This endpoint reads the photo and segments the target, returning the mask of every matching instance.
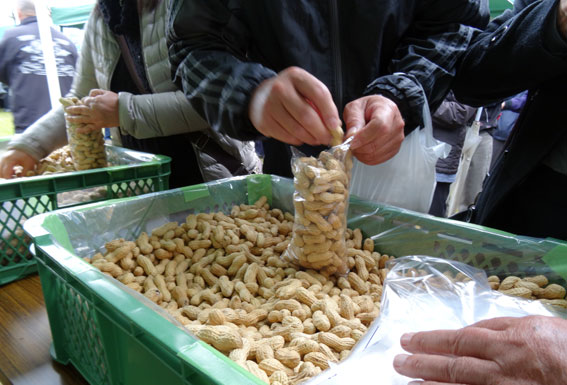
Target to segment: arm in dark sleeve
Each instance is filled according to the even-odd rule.
[[[275,76],[275,72],[257,63],[245,62],[248,38],[248,30],[231,12],[223,0],[200,0],[196,1],[174,0],[170,9],[168,25],[168,40],[170,59],[176,81],[180,82],[184,93],[192,106],[216,131],[222,131],[238,139],[247,140],[258,138],[260,135],[249,120],[248,113],[249,100],[254,90],[263,80]]]
[[[560,35],[556,23],[558,1],[533,1],[524,8],[518,7],[514,12],[508,11],[491,22],[485,31],[477,31],[469,48],[461,60],[453,87],[458,100],[474,106],[479,106],[511,96],[523,90],[531,88],[564,72],[567,64],[567,43]],[[519,3],[523,6],[526,1]]]
[[[406,123],[406,133],[421,125],[421,113],[425,96],[430,104],[430,108],[433,112],[442,101],[449,89],[456,70],[457,59],[464,53],[473,34],[473,27],[484,27],[488,21],[488,15],[481,1],[457,1],[422,1],[413,25],[399,44],[389,68],[393,74],[379,78],[370,84],[365,94],[383,94],[396,102]]]

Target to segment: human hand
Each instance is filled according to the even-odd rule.
[[[70,123],[83,125],[77,129],[77,132],[84,133],[108,127],[114,127],[119,126],[118,94],[111,91],[96,89],[92,89],[88,96],[82,99],[84,105],[66,107],[64,111],[68,114],[67,119]]]
[[[360,98],[347,104],[344,110],[343,116],[347,129],[346,138],[354,136],[350,147],[354,156],[360,161],[369,165],[375,165],[386,161],[391,158],[398,152],[404,137],[404,123],[397,105],[388,98],[378,95],[373,95]]]
[[[528,316],[519,318],[507,317],[489,319],[459,330],[441,330],[402,335],[401,340],[402,347],[413,355],[397,355],[394,360],[394,367],[400,374],[414,378],[421,378],[425,381],[413,381],[409,384],[434,385],[464,384],[469,385],[554,385],[567,384],[567,371],[565,371],[565,358],[567,354],[567,320],[554,317]]]
[[[330,93],[325,85],[306,71],[297,67],[289,67],[274,77],[263,81],[255,90],[250,101],[249,110],[249,116],[252,123],[258,131],[264,135],[292,145],[300,145],[304,143],[312,145],[328,145],[331,141],[331,135],[330,130],[341,125],[337,110]]]
[[[22,175],[26,175],[28,171],[34,170],[38,162],[34,157],[23,151],[15,149],[10,149],[5,152],[0,159],[0,177],[7,179],[14,177],[15,172],[14,167],[18,166],[22,166]]]
[[[564,39],[567,39],[567,0],[561,0],[558,5],[557,20],[557,25]]]

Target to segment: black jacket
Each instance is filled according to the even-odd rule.
[[[16,132],[21,132],[50,110],[51,104],[43,56],[42,46],[36,17],[29,17],[24,19],[20,25],[6,31],[0,43],[0,81],[9,85],[11,94],[10,107],[13,114]],[[77,50],[73,43],[63,33],[51,28],[52,39],[54,43],[54,52],[62,95],[68,94],[74,75],[74,69],[77,58]]]
[[[549,0],[540,1],[516,0],[516,15],[508,11],[490,24],[486,31],[476,36],[460,67],[454,88],[457,98],[469,104],[480,105],[499,100],[529,88],[528,100],[507,142],[506,147],[485,182],[477,203],[473,222],[490,226],[498,219],[499,228],[507,230],[502,218],[496,218],[497,213],[508,197],[539,166],[557,143],[566,143],[567,125],[565,110],[567,95],[564,91],[567,84],[567,43],[560,35],[556,26],[556,15],[557,1]],[[541,217],[536,219],[541,230],[550,227],[551,218]],[[549,231],[561,230],[562,234],[567,234],[564,218],[560,218],[564,228]],[[525,206],[516,209],[527,211],[533,202],[525,202]],[[567,192],[565,190],[563,206],[567,205]],[[554,188],[551,180],[550,186],[541,188]]]
[[[253,90],[264,80],[291,66],[299,66],[314,75],[330,89],[340,114],[347,103],[364,95],[383,94],[396,102],[406,123],[406,133],[420,125],[423,100],[423,88],[432,108],[436,108],[444,98],[454,74],[455,63],[466,48],[472,33],[465,25],[484,26],[488,15],[481,11],[481,0],[405,0],[371,1],[365,0],[331,1],[197,0],[173,0],[170,24],[170,56],[175,73],[192,105],[213,127],[241,139],[259,139],[259,134],[248,119],[248,103]],[[277,158],[274,163],[285,166],[289,176],[289,159],[285,153],[287,146],[280,145],[280,149],[266,149],[266,163],[270,164],[270,157]],[[284,175],[284,169],[275,171]]]

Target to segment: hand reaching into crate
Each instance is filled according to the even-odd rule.
[[[529,316],[520,318],[506,317],[489,319],[459,330],[441,330],[402,335],[401,346],[413,355],[397,355],[394,361],[394,367],[399,373],[409,377],[422,378],[421,385],[438,384],[499,384],[503,385],[522,384],[558,385],[567,383],[567,373],[564,369],[564,362],[567,351],[567,320],[555,317]]]
[[[25,176],[29,172],[34,170],[39,162],[39,161],[24,151],[16,149],[7,150],[0,159],[0,178],[9,179],[14,177]]]

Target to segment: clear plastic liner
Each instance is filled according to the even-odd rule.
[[[388,262],[390,270],[384,285],[380,315],[374,322],[346,360],[311,380],[306,384],[375,384],[406,385],[411,379],[397,373],[393,367],[393,359],[397,354],[406,353],[400,346],[400,338],[403,333],[442,329],[458,329],[482,320],[504,316],[519,317],[529,315],[566,316],[567,314],[537,302],[509,296],[491,290],[484,271],[472,267],[458,262],[425,256],[408,256]]]
[[[352,155],[349,141],[321,152],[317,158],[307,157],[297,150],[293,148],[292,167],[295,188],[294,197],[295,216],[292,239],[282,258],[293,263],[297,263],[305,268],[310,268],[332,274],[337,273],[344,274],[347,269],[345,236],[348,205],[350,180],[352,165]]]
[[[351,196],[349,205],[348,226],[361,228],[364,235],[372,238],[381,253],[399,257],[389,265],[390,271],[383,290],[381,315],[370,327],[368,333],[354,348],[351,357],[312,380],[309,384],[406,384],[410,380],[394,372],[392,361],[395,355],[403,352],[398,341],[403,333],[444,328],[459,328],[481,320],[501,316],[521,316],[529,314],[558,315],[541,303],[503,295],[490,289],[484,272],[502,277],[512,275],[522,276],[543,274],[552,282],[566,285],[567,265],[557,261],[564,261],[567,254],[567,245],[562,241],[516,236],[476,225],[426,215],[394,207],[361,200]],[[252,203],[262,196],[267,196],[269,205],[291,213],[293,209],[294,184],[289,179],[266,175],[254,175],[233,178],[121,200],[113,200],[72,209],[65,209],[31,218],[23,228],[56,258],[66,249],[78,257],[90,257],[103,249],[105,243],[117,238],[136,239],[142,231],[149,231],[171,221],[183,222],[188,214],[221,211],[228,214],[233,204]],[[75,257],[64,260],[75,275],[95,268]],[[112,281],[108,276],[100,279]],[[453,280],[446,277],[449,271]],[[414,256],[420,254],[434,257]],[[408,276],[412,272],[420,275]]]

